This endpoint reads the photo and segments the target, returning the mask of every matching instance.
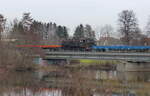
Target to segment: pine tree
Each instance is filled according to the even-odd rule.
[[[84,38],[85,37],[84,34],[84,26],[81,24],[78,26],[77,27],[75,30],[74,36],[72,37],[77,38]]]
[[[68,34],[67,29],[65,26],[58,26],[56,32],[59,38],[62,39],[67,39],[68,38]]]
[[[64,25],[63,30],[64,38],[67,39],[69,37],[68,32],[66,27]]]
[[[63,38],[63,27],[62,26],[58,26],[56,32],[59,38]]]
[[[87,24],[84,29],[84,35],[87,39],[88,38],[95,40],[95,33],[90,25]]]

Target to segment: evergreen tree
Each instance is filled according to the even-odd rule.
[[[64,25],[62,28],[62,26],[58,26],[56,32],[59,38],[62,39],[67,39],[68,38],[68,34],[67,29]]]
[[[63,27],[62,26],[58,26],[56,32],[59,38],[63,38]]]
[[[76,38],[89,38],[95,40],[95,33],[90,25],[87,24],[85,27],[81,24],[82,25],[77,26],[77,29],[76,27],[75,32],[73,37]]]
[[[78,26],[77,27],[75,30],[74,36],[72,37],[77,38],[84,38],[85,37],[84,34],[84,26],[81,24]]]
[[[90,25],[87,24],[84,29],[84,37],[89,38],[95,40],[95,33]]]
[[[67,28],[64,26],[63,29],[64,38],[67,39],[69,37]]]

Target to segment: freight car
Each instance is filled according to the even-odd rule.
[[[37,48],[48,49],[50,51],[57,51],[61,50],[62,46],[60,45],[17,45],[17,47],[24,48],[28,48],[26,47],[31,48]]]

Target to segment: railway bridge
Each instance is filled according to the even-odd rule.
[[[44,59],[48,60],[49,59],[90,59],[105,60],[117,60],[130,61],[145,62],[150,62],[150,53],[128,53],[130,52],[126,53],[112,52],[69,52],[57,51],[51,52],[53,51],[49,51],[45,52],[45,54]]]
[[[46,53],[45,51],[45,56],[43,58],[44,60],[48,60],[50,62],[58,62],[62,61],[66,63],[64,64],[70,64],[70,60],[75,59],[87,59],[104,60],[119,60],[120,62],[121,63],[117,64],[117,67],[116,67],[118,71],[150,71],[150,53],[128,53],[130,52],[126,53],[112,52],[71,52],[57,51],[51,52],[53,51],[47,51]]]

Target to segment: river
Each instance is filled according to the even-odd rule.
[[[97,69],[84,69],[80,68],[78,69],[68,68],[61,66],[49,65],[45,65],[48,66],[46,70],[40,70],[33,72],[9,72],[5,73],[5,75],[1,74],[0,85],[0,96],[150,96],[150,72],[122,72],[114,70],[109,70],[109,71]],[[49,67],[51,69],[47,70]]]

